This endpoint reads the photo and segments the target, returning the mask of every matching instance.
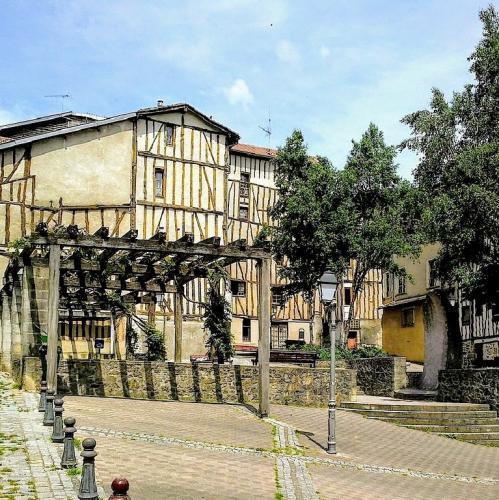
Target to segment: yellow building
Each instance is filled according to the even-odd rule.
[[[390,273],[383,273],[383,312],[382,323],[383,349],[391,354],[405,357],[409,361],[424,364],[423,385],[427,388],[435,388],[438,381],[438,371],[446,367],[448,344],[448,330],[446,309],[448,301],[435,274],[433,263],[439,251],[439,245],[425,245],[418,259],[398,258],[397,262],[407,270],[408,277],[399,278]]]

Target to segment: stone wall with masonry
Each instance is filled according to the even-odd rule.
[[[60,362],[59,371],[59,391],[76,395],[86,395],[163,400],[178,400],[208,402],[224,402],[255,403],[258,399],[258,367],[233,365],[201,364],[110,360],[68,360]],[[270,368],[270,403],[306,406],[326,406],[328,401],[329,369],[315,368],[277,366]],[[352,400],[356,395],[356,374],[354,369],[337,369],[337,402]],[[25,364],[24,384],[27,389],[36,389],[36,382],[39,377],[36,373],[39,360],[33,358]]]

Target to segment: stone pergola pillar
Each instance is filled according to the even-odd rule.
[[[48,291],[48,311],[47,332],[48,340],[47,344],[48,348],[47,355],[47,384],[48,390],[53,390],[57,393],[57,358],[58,336],[59,310],[59,293],[60,271],[60,257],[61,251],[59,245],[51,244],[49,252],[49,268]]]
[[[4,290],[2,293],[2,302],[1,341],[1,357],[0,370],[11,372],[11,311],[10,306],[11,302],[11,298]]]
[[[13,284],[12,296],[10,298],[11,338],[11,350],[10,354],[11,358],[11,371],[14,379],[19,383],[22,372],[22,351],[21,328],[21,288],[19,280],[16,278]]]

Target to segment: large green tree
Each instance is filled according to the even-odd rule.
[[[272,247],[277,258],[283,262],[281,274],[290,280],[288,289],[291,293],[302,292],[310,295],[316,287],[318,279],[327,268],[346,280],[349,268],[353,272],[351,312],[369,271],[375,269],[383,269],[398,275],[404,275],[406,271],[395,263],[394,256],[416,254],[418,249],[415,227],[414,199],[415,195],[410,183],[401,179],[396,173],[395,148],[385,144],[382,132],[371,123],[359,142],[354,142],[344,169],[338,171],[326,158],[309,156],[302,134],[296,130],[278,151],[275,161],[275,175],[279,196],[271,212],[277,226],[272,230]]]
[[[458,284],[468,297],[499,304],[499,17],[497,11],[491,6],[479,13],[483,26],[483,35],[475,50],[469,58],[473,82],[447,100],[441,91],[433,89],[430,108],[407,115],[402,121],[410,126],[413,136],[402,145],[419,153],[421,159],[414,172],[415,179],[424,201],[423,221],[428,241],[439,241],[442,246],[437,263],[437,268],[444,283],[451,285]]]

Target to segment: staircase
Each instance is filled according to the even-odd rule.
[[[495,411],[491,411],[488,405],[484,404],[450,403],[438,403],[431,401],[421,401],[403,400],[394,398],[367,396],[360,396],[357,402],[344,402],[340,405],[342,410],[363,415],[370,419],[375,419],[399,425],[408,428],[434,433],[443,436],[471,443],[492,446],[499,446],[499,419]]]

